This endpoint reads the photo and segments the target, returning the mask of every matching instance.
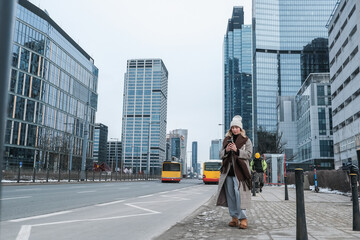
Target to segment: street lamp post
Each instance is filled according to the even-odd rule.
[[[118,141],[120,139],[116,138],[112,138],[110,139],[116,140],[115,145],[115,160],[116,162],[115,167],[115,171],[118,172],[118,151],[117,147]]]
[[[151,133],[151,124],[160,124],[160,122],[149,122],[148,135],[148,145],[147,160],[147,173],[149,176],[150,172],[150,143],[151,137],[150,139]],[[153,169],[154,171],[154,166]]]

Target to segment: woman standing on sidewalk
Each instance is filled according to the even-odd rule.
[[[242,117],[238,115],[233,117],[230,126],[231,128],[225,136],[222,149],[220,153],[220,157],[222,160],[222,164],[216,201],[216,206],[224,206],[229,208],[229,212],[232,219],[229,223],[229,226],[243,229],[247,229],[247,222],[246,209],[250,207],[251,201],[251,175],[249,161],[252,155],[252,144],[250,140],[246,135],[242,123]]]

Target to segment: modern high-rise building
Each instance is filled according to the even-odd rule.
[[[328,24],[329,42],[330,72],[330,76],[332,100],[332,108],[334,139],[334,148],[335,168],[339,168],[345,163],[350,162],[358,165],[360,158],[360,67],[359,65],[360,61],[359,45],[360,32],[357,27],[360,26],[360,2],[357,0],[338,1],[336,10],[334,11]]]
[[[108,153],[107,146],[108,132],[108,128],[106,125],[99,123],[95,123],[94,137],[94,141],[93,156],[94,162],[98,162],[98,163],[107,161],[107,151]]]
[[[222,147],[222,140],[220,139],[215,139],[217,140],[213,140],[211,141],[210,152],[210,159],[213,159],[218,160],[220,157],[220,151]]]
[[[122,139],[123,149],[122,158],[124,162],[124,167],[130,169],[134,172],[160,173],[162,163],[165,159],[166,145],[167,98],[168,76],[168,72],[162,60],[160,59],[134,59],[127,61],[127,72],[125,73],[124,88],[122,128]]]
[[[28,1],[24,0],[19,0],[17,5],[13,39],[11,74],[9,81],[9,105],[6,122],[4,168],[17,167],[21,164],[25,168],[45,168],[66,170],[70,168],[78,170],[86,166],[92,167],[93,142],[95,113],[97,109],[97,98],[98,70],[92,58],[53,20],[47,12],[43,11]],[[83,143],[85,141],[86,151],[86,161],[82,161]]]
[[[197,173],[198,171],[197,167],[198,159],[198,143],[199,142],[196,141],[192,142],[192,160],[191,158],[192,163],[193,173]]]
[[[310,165],[315,165],[317,168],[334,169],[333,139],[331,105],[331,98],[330,81],[329,73],[317,73],[315,74],[310,74],[298,92],[295,99],[296,104],[297,128],[297,161],[308,163]]]
[[[328,38],[317,38],[313,40],[312,39],[311,43],[307,44],[303,49],[300,60],[301,68],[301,83],[302,85],[310,73],[329,73],[330,69],[329,65],[329,61]]]
[[[187,172],[187,154],[186,156],[187,150],[187,142],[188,130],[186,129],[176,129],[169,132],[168,136],[170,144],[171,160],[180,162],[181,164],[182,170],[181,168],[182,176],[186,178]]]
[[[114,171],[123,171],[126,169],[123,167],[122,154],[122,145],[121,141],[116,140],[112,140],[107,142],[107,157],[106,164]],[[116,169],[116,165],[117,167],[119,169]]]
[[[260,128],[267,131],[276,132],[277,120],[276,100],[278,96],[295,96],[301,85],[301,59],[306,53],[306,48],[319,38],[327,38],[327,31],[326,24],[337,0],[320,0],[316,1],[302,0],[297,1],[287,0],[277,0],[271,1],[253,0],[253,22],[252,26],[253,32],[253,54],[254,58],[253,67],[254,95],[254,127],[256,130]],[[306,69],[315,69],[307,66]],[[319,52],[314,54],[321,53],[323,46]],[[255,147],[257,144],[255,137]]]
[[[252,36],[251,25],[244,25],[244,14],[243,7],[234,7],[233,10],[232,17],[228,22],[226,33],[224,37],[223,53],[224,55],[224,101],[224,133],[230,128],[230,122],[235,115],[241,115],[243,120],[243,127],[246,131],[248,136],[253,140],[253,128],[252,89],[252,44],[251,40]]]

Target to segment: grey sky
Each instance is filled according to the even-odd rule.
[[[121,125],[124,76],[127,59],[150,58],[162,58],[169,72],[168,99],[167,132],[176,128],[188,129],[188,146],[187,151],[191,151],[191,141],[198,141],[198,161],[201,162],[209,158],[209,149],[211,140],[221,137],[221,127],[217,124],[222,123],[222,84],[223,38],[226,31],[227,21],[231,18],[233,6],[244,6],[245,18],[245,24],[251,24],[251,0],[74,0],[29,0],[34,4],[42,9],[46,9],[53,20],[63,29],[95,60],[95,64],[99,69],[98,93],[99,95],[96,122],[103,123],[109,127],[109,138],[121,138]]]

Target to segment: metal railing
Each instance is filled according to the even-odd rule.
[[[85,176],[83,179],[81,176],[80,171],[65,171],[51,170],[23,169],[19,167],[17,170],[3,170],[2,175],[2,183],[36,183],[59,182],[92,182],[133,181],[149,181],[158,180],[162,177],[159,175],[133,174],[119,172],[101,171],[95,171],[89,170],[85,171]]]

